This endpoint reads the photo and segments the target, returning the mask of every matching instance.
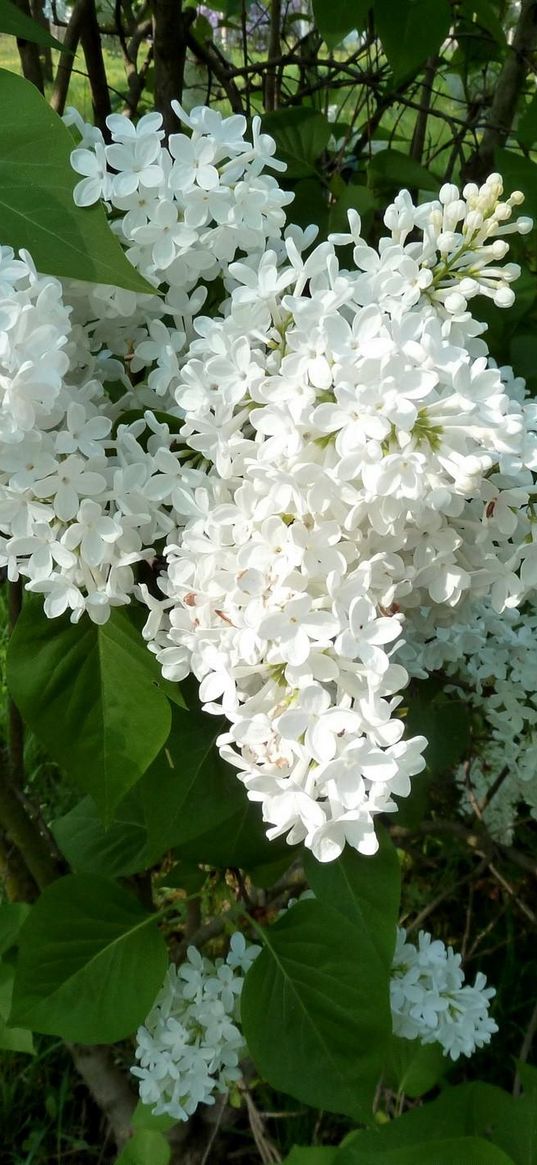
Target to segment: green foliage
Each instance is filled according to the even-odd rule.
[[[416,1159],[432,1165],[450,1165],[461,1162],[465,1165],[534,1165],[537,1140],[537,1110],[532,1096],[515,1099],[507,1093],[490,1085],[478,1082],[447,1089],[438,1099],[420,1108],[416,1108],[374,1132],[358,1132],[352,1135],[336,1157],[336,1165],[368,1165],[370,1159],[405,1165]]]
[[[92,797],[84,797],[70,812],[52,822],[52,831],[59,848],[75,873],[100,873],[111,877],[126,876],[145,869],[151,864],[148,843],[146,826],[139,795],[134,791],[125,798],[118,807],[108,828],[104,827]]]
[[[55,48],[62,52],[63,45],[48,33],[46,29],[29,17],[22,11],[8,0],[0,0],[0,33],[5,33],[48,48]]]
[[[362,29],[366,23],[369,7],[368,0],[336,0],[313,0],[313,13],[316,25],[326,44],[330,47],[338,45],[348,33],[355,29]]]
[[[0,209],[2,217],[2,243],[16,248],[27,248],[40,271],[53,275],[117,285],[140,293],[153,290],[129,263],[117,239],[112,235],[103,209],[100,205],[82,209],[76,207],[72,199],[76,176],[69,163],[74,141],[61,120],[31,84],[11,73],[0,69],[0,102],[2,109],[0,129]]]
[[[7,963],[0,963],[0,1050],[7,1051],[33,1054],[34,1048],[32,1032],[26,1028],[12,1025],[8,1022],[11,1012],[14,976],[14,967]]]
[[[160,1132],[141,1129],[135,1132],[117,1159],[117,1165],[168,1165],[171,1153],[170,1147],[165,1137]]]
[[[406,78],[414,74],[425,61],[437,53],[449,30],[451,19],[451,12],[448,0],[407,0],[403,3],[398,0],[375,0],[374,7],[375,23],[385,52],[393,73],[394,83],[398,84]]]
[[[40,601],[26,603],[11,640],[8,655],[8,683],[12,696],[26,721],[59,765],[84,790],[91,794],[105,823],[110,824],[115,806],[149,766],[167,740],[171,723],[170,705],[158,684],[156,664],[123,610],[115,609],[106,625],[97,626],[84,617],[77,625],[67,619],[49,620],[43,614]]]
[[[309,178],[316,170],[319,159],[328,142],[330,135],[330,126],[325,116],[316,110],[306,107],[293,107],[269,114],[263,118],[263,129],[276,140],[278,157],[287,164],[286,179]]]
[[[400,902],[400,866],[396,850],[386,832],[379,829],[380,849],[374,857],[362,855],[347,847],[337,861],[323,864],[317,861],[309,851],[304,854],[304,867],[310,886],[320,901],[343,915],[362,935],[366,934],[374,946],[387,973],[390,968],[395,945],[396,931]]]
[[[403,1147],[386,1148],[380,1135],[375,1146],[372,1141],[365,1146],[361,1145],[359,1138],[335,1157],[335,1165],[376,1165],[381,1162],[385,1165],[416,1165],[417,1157],[422,1165],[471,1165],[512,1165],[511,1159],[499,1149],[485,1140],[477,1137],[459,1138],[451,1137],[441,1140],[435,1140],[425,1146],[419,1142]]]
[[[282,1165],[334,1165],[336,1158],[337,1149],[326,1147],[312,1147],[310,1148],[295,1146]]]
[[[450,1067],[451,1061],[445,1057],[439,1044],[421,1045],[419,1041],[402,1038],[392,1035],[384,1064],[383,1078],[387,1086],[393,1088],[397,1094],[404,1094],[411,1099],[417,1099],[428,1093],[439,1083]]]
[[[407,187],[437,192],[439,185],[438,179],[421,165],[399,151],[389,148],[374,155],[368,166],[368,182],[374,194],[384,201],[391,196],[394,192],[402,187]]]
[[[367,1120],[391,1027],[387,974],[367,929],[357,921],[348,922],[344,915],[315,900],[297,903],[272,926],[263,932],[264,948],[247,974],[241,999],[241,1013],[248,1047],[258,1068],[274,1087],[307,1103]]]
[[[21,931],[11,1021],[44,1033],[62,1036],[66,1040],[87,1043],[114,1042],[132,1034],[145,1017],[162,983],[167,963],[166,945],[157,928],[154,915],[148,914],[136,898],[108,878],[80,874],[64,877],[47,888],[35,904]]]

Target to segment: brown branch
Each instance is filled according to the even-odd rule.
[[[77,48],[79,43],[82,26],[86,15],[88,0],[76,0],[65,33],[63,41],[63,49],[57,67],[53,90],[50,100],[51,107],[61,116],[64,111]]]
[[[37,44],[28,41],[22,38],[17,37],[17,44],[23,75],[25,79],[31,82],[43,95],[44,92],[44,84],[42,68]],[[17,7],[24,15],[31,19],[32,15],[30,7],[29,0],[14,0]]]
[[[95,0],[86,0],[86,11],[82,22],[80,38],[82,44],[90,86],[94,121],[105,137],[109,136],[106,124],[106,118],[111,112],[110,95],[104,61],[101,38],[96,11]]]
[[[280,52],[280,38],[282,11],[281,0],[271,0],[270,13],[270,29],[268,51],[269,58],[277,58]],[[279,104],[278,81],[277,67],[273,66],[267,71],[265,85],[265,108],[267,112],[271,112],[278,108]]]
[[[497,148],[503,146],[507,139],[512,127],[519,99],[528,73],[532,65],[532,56],[537,46],[537,0],[522,0],[518,22],[499,77],[495,86],[486,129],[479,145],[465,167],[465,178],[480,182],[495,168],[494,157]]]
[[[183,11],[182,0],[152,0],[153,22],[153,47],[155,71],[155,107],[163,116],[164,127],[167,135],[181,131],[181,122],[170,106],[173,99],[181,100],[183,89],[188,31],[194,20],[196,12],[195,8],[188,8]]]

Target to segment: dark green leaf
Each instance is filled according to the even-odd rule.
[[[437,1099],[411,1111],[377,1130],[354,1134],[340,1151],[336,1159],[338,1165],[368,1165],[369,1161],[391,1162],[400,1165],[395,1153],[404,1149],[414,1154],[413,1160],[428,1165],[444,1165],[445,1157],[433,1155],[438,1151],[438,1145],[454,1138],[461,1139],[449,1165],[480,1165],[489,1165],[489,1158],[477,1155],[481,1150],[481,1137],[496,1141],[495,1130],[496,1124],[507,1118],[515,1102],[512,1097],[498,1088],[478,1082],[447,1088]],[[500,1147],[490,1145],[490,1149],[497,1155],[490,1157],[490,1165],[506,1165],[512,1158],[505,1156]],[[460,1155],[464,1144],[476,1153],[475,1158]],[[401,1165],[406,1164],[406,1158],[401,1158]],[[479,1148],[474,1144],[474,1140],[479,1141]]]
[[[526,203],[521,212],[534,216],[537,212],[537,164],[527,158],[508,149],[496,149],[495,154],[495,163],[504,180],[504,187],[507,194],[518,188],[525,194]]]
[[[175,847],[183,859],[219,867],[232,866],[248,868],[289,854],[288,862],[292,860],[292,850],[283,843],[267,841],[261,819],[260,807],[248,801],[246,792],[233,769],[222,760],[215,746],[215,739],[222,730],[222,722],[194,707],[189,711],[174,707],[172,731],[166,746],[144,776],[139,787],[147,828],[149,849],[154,856]]]
[[[30,908],[28,904],[20,902],[5,902],[0,905],[0,955],[2,955],[15,945],[17,941],[19,932],[29,912]]]
[[[364,856],[347,847],[337,861],[320,864],[308,850],[304,856],[304,869],[310,885],[318,899],[341,913],[363,933],[368,935],[385,967],[390,969],[394,950],[400,901],[400,865],[396,850],[386,831],[379,829],[380,850],[373,856]]]
[[[62,43],[52,36],[47,30],[8,0],[0,0],[0,33],[12,35],[20,39],[35,43],[44,47],[53,48],[61,52],[63,48]]]
[[[339,44],[345,37],[349,33],[355,29],[361,29],[365,27],[370,4],[368,0],[313,0],[313,13],[316,26],[328,47],[333,47]]]
[[[447,0],[374,0],[374,10],[376,27],[396,83],[413,74],[422,66],[429,57],[436,55],[449,30],[451,21],[451,9]]]
[[[435,191],[439,189],[439,179],[422,166],[404,154],[394,149],[387,149],[380,151],[373,156],[368,166],[368,182],[374,194],[384,198],[389,197],[389,192],[404,187]]]
[[[34,1049],[32,1032],[26,1028],[9,1026],[7,1022],[11,1009],[14,974],[14,967],[9,964],[0,964],[0,1050],[5,1051],[33,1054]]]
[[[516,136],[521,145],[529,149],[532,147],[537,138],[537,94],[534,94],[521,116],[516,129]]]
[[[57,763],[86,791],[91,794],[105,823],[111,823],[113,809],[153,761],[166,741],[170,730],[171,714],[169,703],[155,681],[155,662],[123,610],[115,609],[106,625],[96,626],[85,617],[76,625],[65,618],[50,620],[44,616],[40,602],[26,602],[10,642],[8,654],[8,685],[21,714]]]
[[[2,113],[0,124],[0,211],[2,219],[2,243],[17,248],[27,248],[40,272],[59,276],[115,285],[137,292],[153,292],[152,288],[128,261],[115,235],[111,232],[103,207],[98,205],[82,209],[75,206],[72,195],[77,178],[69,162],[74,143],[67,128],[34,86],[15,74],[0,69],[0,102]]]
[[[258,1070],[272,1086],[308,1104],[368,1120],[385,1048],[391,1029],[387,974],[367,933],[347,922],[343,915],[313,900],[298,902],[264,933],[264,948],[246,976],[241,1002],[241,1013],[247,1045]]]
[[[480,28],[488,32],[499,45],[503,47],[506,43],[506,35],[496,11],[490,0],[462,0],[461,8],[468,21],[473,22]]]
[[[263,116],[263,129],[275,139],[278,158],[287,163],[286,178],[310,177],[315,171],[316,164],[327,145],[330,137],[331,127],[324,115],[310,108],[297,106],[284,109]]]
[[[58,845],[75,873],[98,873],[108,876],[126,876],[146,868],[150,863],[148,853],[147,834],[143,812],[136,790],[125,798],[118,807],[111,824],[106,830],[102,824],[95,803],[91,797],[85,797],[67,814],[52,823],[52,832]]]
[[[304,1147],[294,1146],[290,1153],[285,1159],[282,1165],[334,1165],[337,1151],[337,1148],[327,1147]]]
[[[147,914],[137,899],[109,879],[81,874],[64,877],[47,888],[35,904],[21,932],[12,1011],[13,1022],[72,1041],[84,1043],[111,1043],[131,1035],[146,1016],[163,981],[168,961],[166,946],[152,915]]]
[[[389,1148],[384,1147],[379,1133],[377,1148],[368,1142],[367,1147],[362,1146],[360,1135],[336,1156],[334,1165],[376,1165],[380,1162],[384,1165],[417,1165],[418,1160],[420,1165],[513,1165],[511,1159],[501,1150],[483,1139],[475,1137],[448,1138],[410,1146]]]

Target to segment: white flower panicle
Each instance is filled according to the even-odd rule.
[[[390,989],[393,1029],[396,1035],[409,1039],[418,1039],[423,1045],[439,1043],[445,1055],[456,1061],[461,1055],[470,1056],[477,1049],[489,1043],[491,1037],[499,1028],[489,1015],[489,1004],[495,993],[495,989],[486,986],[486,977],[479,971],[473,986],[467,983],[461,965],[461,956],[426,932],[420,931],[417,946],[406,940],[406,930],[399,928],[392,966]]]
[[[428,606],[452,614],[465,597],[491,594],[498,609],[520,602],[525,587],[517,570],[531,526],[527,508],[535,454],[532,413],[508,393],[503,373],[489,364],[478,327],[442,290],[452,258],[436,220],[452,189],[440,193],[445,202],[415,209],[404,196],[385,215],[393,234],[375,252],[360,239],[358,217],[351,217],[351,234],[322,244],[303,260],[293,239],[286,240],[287,260],[267,250],[260,263],[234,262],[228,271],[235,281],[222,319],[199,318],[174,397],[185,419],[181,437],[208,465],[205,490],[194,490],[175,544],[168,538],[166,573],[161,577],[162,603],[153,600],[145,634],[167,677],[180,680],[193,670],[207,711],[226,715],[231,727],[218,741],[223,756],[237,767],[251,799],[260,801],[270,838],[285,834],[290,843],[303,841],[321,861],[336,858],[347,842],[365,854],[377,849],[374,816],[397,808],[392,796],[409,794],[411,776],[423,769],[424,737],[403,740],[403,721],[393,716],[408,677],[396,654],[416,611]],[[459,253],[473,238],[465,220],[473,221],[478,269],[489,279],[484,241],[506,218],[487,186],[478,223],[473,188],[467,194],[462,236],[453,231],[455,279]],[[354,271],[340,269],[336,244],[354,242]],[[406,232],[421,228],[424,244],[403,244]],[[470,287],[464,274],[465,297],[477,293],[479,281]]]
[[[132,1068],[133,1074],[138,1077],[140,1097],[144,1104],[151,1106],[156,1115],[165,1114],[183,1122],[193,1114],[200,1103],[214,1105],[216,1092],[224,1092],[241,1077],[239,1060],[246,1050],[239,1023],[239,1002],[245,973],[261,948],[246,942],[243,935],[237,932],[231,936],[229,952],[226,959],[218,958],[214,961],[202,956],[194,946],[189,946],[186,962],[179,967],[170,966],[165,982],[145,1023],[137,1032],[136,1058],[140,1065]]]
[[[29,588],[45,594],[45,613],[106,621],[112,607],[142,597],[150,610],[144,636],[170,680],[196,675],[204,707],[230,722],[218,745],[262,810],[269,836],[304,842],[321,861],[334,859],[347,843],[367,854],[378,848],[373,819],[410,792],[410,778],[422,769],[425,738],[403,739],[404,723],[397,713],[408,678],[404,643],[427,610],[433,623],[449,625],[464,602],[491,599],[495,612],[519,606],[533,584],[534,527],[529,504],[536,464],[536,410],[507,370],[495,368],[466,303],[480,293],[507,307],[518,268],[503,263],[509,231],[526,232],[531,220],[511,217],[522,196],[502,200],[501,180],[494,174],[482,188],[443,186],[438,199],[417,207],[403,191],[385,213],[388,234],[374,250],[361,238],[358,214],[349,213],[349,232],[311,249],[316,231],[284,226],[289,197],[266,168],[282,169],[256,118],[248,139],[245,120],[199,107],[188,114],[174,106],[188,131],[164,139],[160,114],[147,114],[136,125],[116,114],[108,119],[111,142],[70,114],[82,137],[72,161],[82,178],[74,193],[79,206],[104,198],[128,255],[159,296],[70,282],[38,277],[29,258],[2,251],[0,262],[0,389],[5,399],[0,437],[0,552],[11,578],[23,575]],[[164,553],[159,597],[138,583],[136,564]],[[212,286],[221,303],[215,317],[200,314]],[[354,267],[342,269],[337,247],[352,243]]]

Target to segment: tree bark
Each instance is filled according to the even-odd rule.
[[[176,99],[181,100],[183,88],[188,31],[195,17],[195,8],[182,9],[182,0],[152,0],[153,22],[153,42],[155,73],[155,105],[157,110],[162,113],[166,135],[181,131],[181,122],[171,107],[171,100]]]
[[[51,48],[44,46],[38,48],[43,74],[45,81],[50,83],[53,79],[52,57]],[[45,31],[50,33],[50,24],[48,19],[45,15],[43,5],[43,0],[30,0],[31,13],[33,18]]]
[[[86,15],[88,0],[76,0],[63,40],[64,50],[61,54],[57,67],[53,90],[50,100],[51,107],[61,116],[64,111],[74,63],[74,58],[80,38],[83,23]]]
[[[495,89],[487,124],[478,148],[469,160],[464,170],[464,179],[480,182],[495,170],[494,151],[504,145],[511,130],[516,112],[519,98],[527,75],[532,64],[531,58],[537,46],[537,0],[522,0],[518,23]]]
[[[44,92],[44,85],[42,68],[37,44],[25,40],[21,38],[17,38],[17,44],[23,75],[29,81],[43,94]],[[29,0],[15,0],[16,5],[20,11],[30,18],[32,17]]]
[[[101,131],[105,138],[109,136],[106,124],[106,118],[111,112],[110,96],[102,49],[101,36],[99,29],[95,4],[95,0],[87,0],[85,14],[82,21],[80,38],[84,54],[90,85],[93,111],[94,123]]]

